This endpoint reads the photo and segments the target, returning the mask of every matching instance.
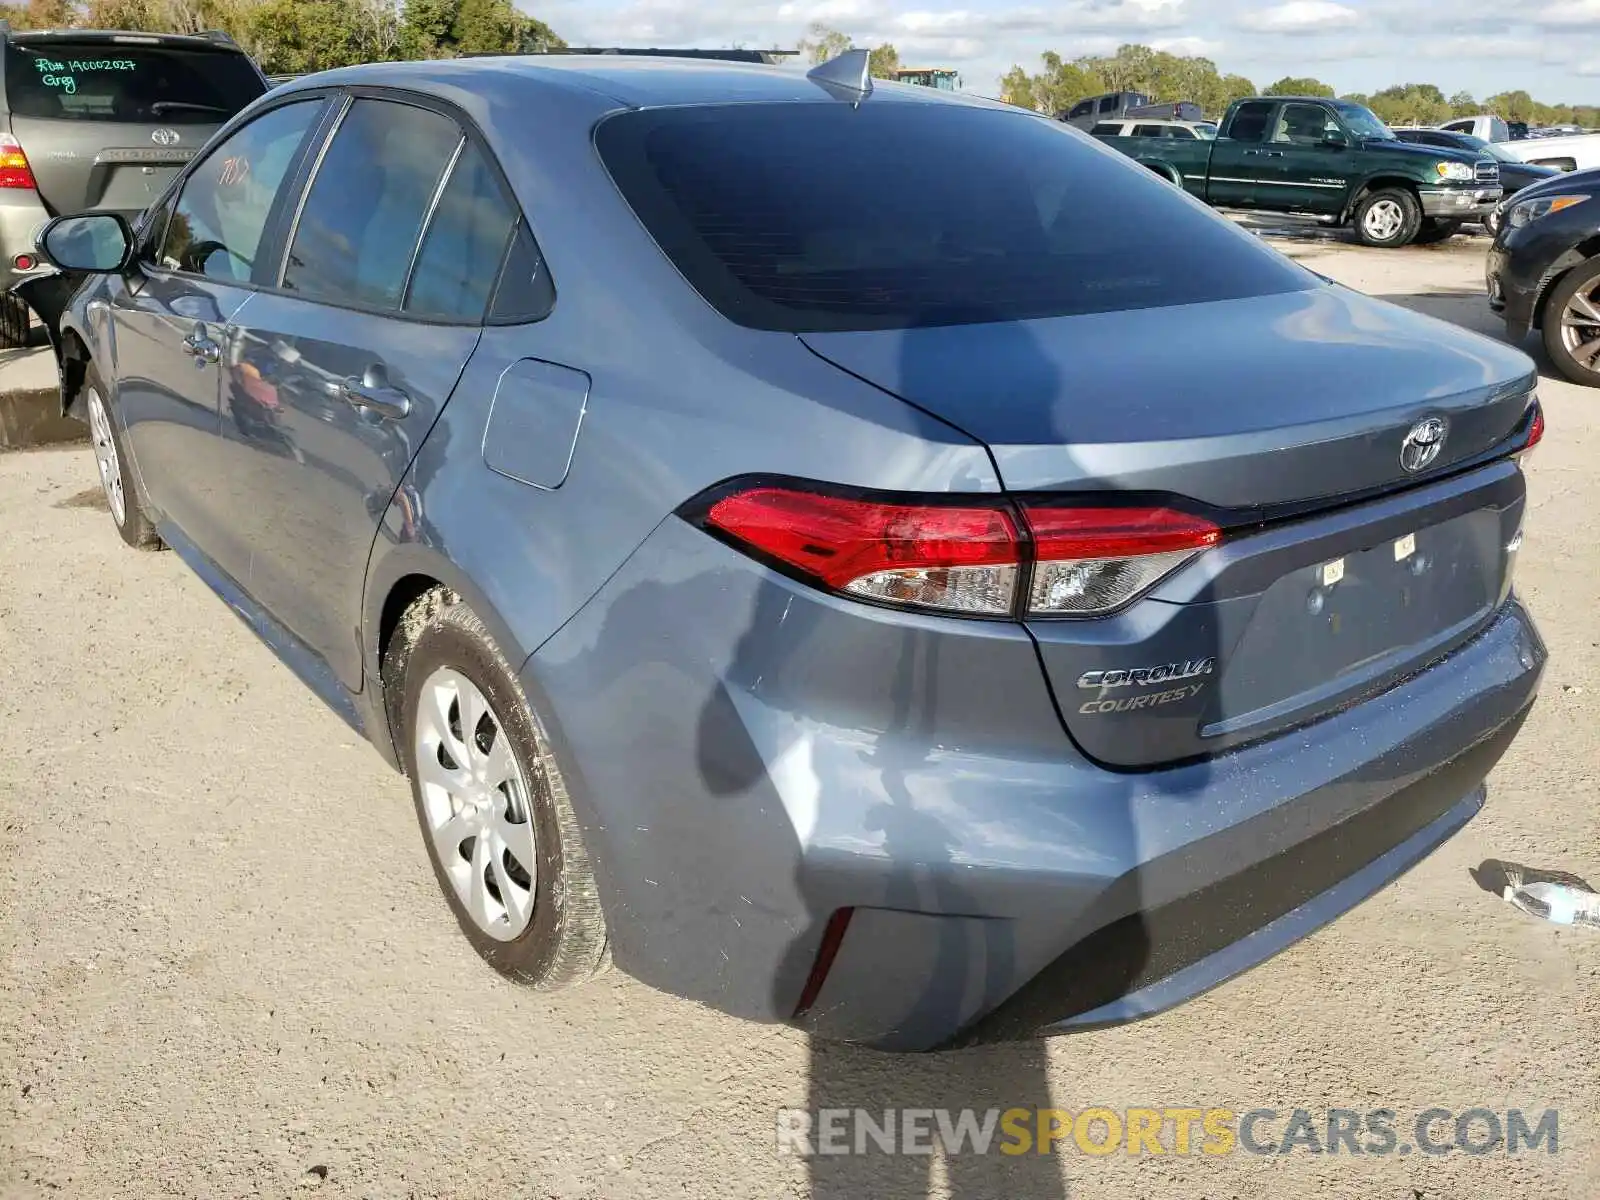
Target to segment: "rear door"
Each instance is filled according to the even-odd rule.
[[[483,316],[517,221],[517,209],[486,149],[443,111],[400,96],[362,94],[350,102],[312,175],[290,232],[277,286],[256,296],[238,318],[237,341],[224,382],[224,435],[243,450],[230,526],[240,535],[250,593],[267,611],[321,657],[350,691],[361,687],[360,606],[366,562],[382,515],[419,447],[442,410],[481,335]]]
[[[1210,165],[1207,183],[1207,198],[1213,205],[1249,207],[1258,204],[1258,183],[1268,161],[1266,142],[1278,105],[1270,101],[1251,101],[1239,105],[1219,137],[1210,144]]]
[[[52,214],[97,209],[135,215],[153,203],[217,128],[266,91],[266,83],[250,59],[235,47],[210,44],[199,38],[167,40],[139,35],[58,37],[12,40],[5,50],[5,91],[12,131],[28,158],[42,200]]]

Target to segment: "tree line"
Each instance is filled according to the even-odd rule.
[[[567,44],[544,23],[519,12],[509,0],[28,0],[27,4],[0,3],[0,15],[18,29],[78,27],[178,33],[194,33],[217,29],[227,32],[271,74],[296,74],[371,61],[446,57],[475,53],[529,53],[562,48]]]
[[[1285,77],[1258,91],[1251,79],[1235,74],[1223,75],[1210,59],[1173,54],[1137,44],[1125,44],[1114,55],[1086,56],[1068,61],[1052,51],[1041,56],[1041,70],[1032,73],[1016,65],[1001,79],[1001,98],[1044,113],[1059,113],[1083,97],[1114,91],[1136,91],[1159,101],[1195,101],[1209,114],[1219,115],[1232,100],[1253,95],[1309,95],[1339,97],[1334,86],[1312,77]],[[1365,104],[1389,125],[1435,125],[1456,117],[1492,112],[1506,119],[1536,125],[1569,124],[1600,127],[1600,106],[1553,104],[1536,101],[1524,90],[1501,92],[1480,100],[1465,90],[1447,96],[1434,84],[1409,83],[1392,86],[1371,94],[1345,93],[1342,98]]]

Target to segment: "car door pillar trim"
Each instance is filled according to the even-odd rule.
[[[399,310],[404,311],[410,299],[414,273],[446,189],[453,175],[454,170],[468,142],[467,136],[462,134],[439,179],[424,215],[423,224],[409,262],[401,288]]]
[[[277,289],[283,289],[289,258],[307,201],[328,152],[354,102],[350,95],[346,94],[342,98],[341,107],[330,123],[319,147],[310,171],[297,198],[294,214],[286,233],[278,266],[272,286]]]

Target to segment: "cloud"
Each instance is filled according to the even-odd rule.
[[[1594,29],[1600,26],[1600,0],[1560,0],[1535,12],[1531,19],[1533,23],[1547,28],[1568,29]]]
[[[1278,32],[1314,32],[1351,26],[1358,23],[1360,18],[1356,10],[1331,0],[1288,0],[1255,13],[1253,23],[1256,28]]]
[[[1219,41],[1194,35],[1171,37],[1161,37],[1154,39],[1149,43],[1154,49],[1182,56],[1214,58],[1225,49],[1225,44]]]

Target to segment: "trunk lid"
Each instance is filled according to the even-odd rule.
[[[1006,487],[1015,492],[1165,492],[1243,514],[1283,507],[1313,507],[1442,474],[1501,443],[1521,421],[1535,377],[1531,360],[1510,347],[1332,284],[1308,290],[1186,306],[1088,314],[1031,321],[800,335],[813,352],[961,429],[989,446]],[[1424,472],[1410,473],[1401,466],[1401,444],[1415,423],[1437,415],[1449,423],[1443,446]]]
[[[989,446],[1008,490],[1070,502],[1139,497],[1206,512],[1230,531],[1221,545],[1203,552],[1130,607],[1106,617],[1029,621],[1066,728],[1086,754],[1116,768],[1141,768],[1201,757],[1299,725],[1385,688],[1473,637],[1505,599],[1525,500],[1520,468],[1497,454],[1526,423],[1534,375],[1525,355],[1458,329],[1332,286],[1220,303],[1012,323],[865,333],[804,334],[814,352],[961,428]],[[1432,460],[1412,471],[1401,460],[1410,433],[1436,417],[1445,431]]]
[[[91,210],[115,211],[131,216],[144,210],[221,125],[268,88],[257,68],[238,48],[197,38],[161,38],[143,35],[40,35],[14,39],[6,46],[5,87],[11,130],[27,156],[41,199],[52,214]]]

